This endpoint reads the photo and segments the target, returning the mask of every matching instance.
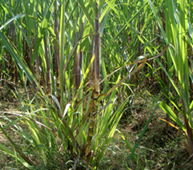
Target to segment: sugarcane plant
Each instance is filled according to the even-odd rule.
[[[168,95],[169,101],[170,99],[171,104],[170,106],[164,102],[160,102],[160,106],[180,128],[176,127],[176,128],[183,131],[185,136],[187,140],[187,150],[189,151],[190,155],[193,154],[193,132],[192,113],[193,101],[190,101],[190,96],[189,91],[191,82],[189,82],[189,76],[191,77],[192,74],[189,67],[188,62],[187,47],[188,37],[187,32],[188,34],[188,26],[191,27],[189,23],[187,9],[188,2],[184,0],[176,0],[166,1],[164,5],[166,27],[166,31],[162,27],[161,20],[158,15],[155,8],[150,0],[148,0],[152,10],[153,11],[159,26],[162,32],[162,35],[166,43],[166,44],[170,44],[167,53],[169,71],[168,73],[162,64],[158,61],[162,67],[162,68],[166,73],[171,83],[175,89],[178,97],[180,98],[181,104],[181,108],[179,103],[174,102]],[[178,82],[174,81],[174,79],[171,74],[173,67],[177,77]],[[177,111],[176,113],[171,106],[173,106]],[[184,117],[183,118],[184,122],[181,120],[180,116]],[[174,127],[176,126],[169,122],[168,123]],[[172,61],[173,66],[171,64]],[[189,33],[192,34],[192,32]]]
[[[169,45],[158,55],[153,55],[160,47],[160,36],[152,35],[152,30],[158,31],[154,21],[155,10],[150,11],[150,8],[154,9],[150,2],[138,0],[126,2],[114,0],[59,0],[35,1],[28,0],[10,1],[4,0],[0,7],[0,37],[2,41],[0,45],[0,65],[4,71],[0,73],[1,79],[5,79],[12,73],[5,73],[10,69],[14,71],[13,78],[17,72],[15,83],[23,85],[25,92],[24,98],[15,86],[13,92],[21,104],[20,112],[8,112],[2,117],[7,123],[0,126],[1,130],[10,142],[13,150],[0,143],[0,147],[5,153],[10,155],[28,169],[58,169],[81,168],[90,169],[99,167],[107,150],[113,139],[114,134],[117,130],[131,152],[128,162],[134,157],[139,167],[143,169],[134,153],[151,120],[157,104],[156,99],[150,116],[136,144],[132,147],[120,132],[116,129],[126,104],[134,97],[131,86],[142,77],[148,77],[150,68],[154,74],[157,70],[152,67],[156,64],[153,60],[164,54]],[[25,139],[20,145],[10,138],[6,130],[10,127]],[[167,37],[171,33],[167,33],[165,40],[167,44],[171,44],[177,48],[169,38],[167,42]],[[176,54],[171,45],[167,56]],[[160,26],[163,36],[165,31]],[[8,115],[14,116],[14,121]],[[146,56],[155,56],[150,59]],[[144,68],[143,72],[138,71]],[[122,97],[118,98],[121,93]],[[148,53],[150,55],[142,55]],[[162,106],[166,107],[162,102]]]
[[[0,37],[7,50],[11,55],[16,67],[20,72],[20,80],[24,85],[25,91],[27,95],[25,100],[15,88],[15,93],[17,97],[21,102],[21,112],[7,113],[17,118],[13,121],[8,117],[3,117],[7,122],[6,126],[1,124],[0,128],[12,145],[13,150],[8,148],[4,145],[0,143],[0,148],[6,153],[12,156],[24,166],[29,169],[40,168],[57,168],[62,165],[57,164],[65,159],[62,169],[72,167],[75,169],[79,167],[84,167],[88,169],[93,167],[97,168],[111,142],[117,126],[123,112],[122,111],[129,99],[128,96],[114,111],[113,104],[116,100],[116,90],[121,84],[145,65],[146,59],[137,66],[140,59],[129,65],[134,65],[123,79],[119,76],[113,87],[109,90],[107,81],[103,81],[104,93],[100,93],[101,85],[101,62],[104,66],[104,60],[101,61],[101,38],[111,7],[118,15],[118,11],[114,7],[115,0],[109,1],[100,1],[96,0],[90,1],[83,0],[73,1],[69,1],[61,0],[60,2],[56,1],[35,1],[33,2],[28,0],[20,3],[13,1],[1,5],[4,14],[9,15],[11,19],[5,20],[0,28]],[[5,29],[10,23],[14,23],[15,27],[15,31],[19,32],[18,45],[12,43],[13,39],[9,39],[6,33]],[[13,125],[14,130],[26,141],[21,147],[11,139],[5,130]],[[11,7],[17,6],[24,10],[26,14],[15,14],[7,10]],[[34,91],[34,97],[30,97],[27,84],[33,84],[29,87]],[[107,79],[106,68],[102,67],[103,79]],[[27,129],[21,128],[20,123],[24,123]],[[60,15],[56,13],[59,7]],[[25,44],[22,46],[23,40]],[[79,16],[77,21],[76,16]],[[54,8],[54,15],[52,12]]]

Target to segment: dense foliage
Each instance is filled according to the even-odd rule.
[[[0,143],[0,148],[7,154],[14,158],[26,168],[33,169],[65,169],[74,168],[97,169],[109,148],[114,142],[114,135],[116,130],[130,151],[130,155],[126,167],[130,168],[130,160],[134,159],[139,168],[144,169],[139,161],[135,152],[152,119],[155,110],[159,107],[167,114],[163,121],[182,132],[186,139],[188,154],[193,155],[193,133],[192,110],[193,104],[191,95],[193,86],[192,65],[192,2],[188,0],[173,0],[169,1],[139,0],[48,0],[44,1],[38,0],[1,0],[0,10],[0,87],[2,91],[0,95],[8,95],[3,92],[4,86],[9,86],[14,96],[20,103],[19,112],[5,113],[3,110],[1,118],[7,123],[0,125],[1,131],[11,144],[12,149]],[[119,122],[122,116],[132,104],[138,86],[145,88],[150,87],[155,81],[159,87],[159,93],[149,92],[149,96],[154,100],[142,130],[136,143],[132,146],[117,128]],[[24,139],[21,147],[8,133],[7,128],[11,128]],[[24,89],[26,95],[21,95],[19,88]],[[12,116],[11,119],[7,114]]]

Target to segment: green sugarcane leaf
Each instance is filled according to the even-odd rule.
[[[112,1],[106,0],[105,1],[111,9],[113,9],[114,12],[118,15],[119,15],[119,13],[114,6],[115,0],[110,0]]]
[[[3,151],[4,152],[12,157],[16,159],[25,167],[29,169],[34,169],[34,167],[30,165],[24,160],[20,157],[17,157],[19,156],[15,154],[14,151],[13,151],[9,149],[5,146],[0,143],[0,147]]]
[[[162,110],[169,115],[172,120],[185,132],[186,130],[184,126],[181,121],[180,121],[178,117],[172,110],[165,102],[160,102],[160,104],[159,105]]]
[[[88,21],[90,24],[94,33],[95,33],[95,30],[94,23],[91,17],[90,18],[91,15],[87,12],[89,11],[85,6],[83,1],[82,0],[78,0],[78,2],[85,15],[88,20]]]
[[[0,31],[8,25],[13,21],[23,17],[26,15],[24,14],[20,14],[15,16],[9,20],[4,24],[0,27]]]
[[[153,115],[155,111],[159,105],[159,102],[157,102],[155,106],[151,112],[151,114],[144,127],[135,145],[133,149],[132,148],[132,152],[129,158],[128,163],[129,165],[129,163],[133,157],[135,152],[135,151],[139,145],[141,141],[141,140],[145,133],[152,119]]]
[[[19,67],[21,68],[31,82],[32,82],[33,77],[32,79],[33,74],[31,72],[24,63],[21,58],[17,52],[8,41],[6,37],[0,32],[0,37],[2,38],[3,42],[7,48],[8,50],[11,54],[15,61],[15,62],[18,66]]]

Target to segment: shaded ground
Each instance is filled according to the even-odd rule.
[[[184,137],[181,132],[163,122],[158,118],[164,118],[165,115],[161,109],[157,109],[141,141],[140,146],[136,150],[135,154],[136,154],[138,160],[144,169],[149,170],[186,170],[193,170],[193,162],[187,151]],[[140,134],[144,127],[146,122],[149,117],[149,111],[152,106],[153,101],[149,98],[147,94],[143,93],[144,94],[136,96],[132,105],[133,109],[124,114],[119,126],[119,128],[132,147],[136,143],[138,139]],[[136,170],[140,169],[136,162],[134,158],[128,163],[129,158],[131,153],[129,149],[122,142],[118,141],[116,146],[112,146],[112,150],[108,151],[108,155],[106,157],[107,161],[110,161],[104,164],[103,168],[111,170],[121,169],[122,170],[127,169]],[[121,140],[120,135],[115,137],[119,140]]]
[[[152,119],[148,127],[146,132],[142,138],[141,142],[135,153],[138,161],[144,169],[155,170],[169,170],[173,169],[176,170],[180,169],[183,170],[193,170],[193,161],[190,159],[186,149],[185,140],[181,132],[169,126],[166,126],[165,122],[161,121],[158,117],[164,117],[164,114],[159,108],[154,114]],[[150,112],[149,111],[152,106],[153,101],[147,94],[143,93],[144,94],[138,94],[134,99],[132,105],[128,104],[125,108],[125,112],[123,116],[119,125],[119,129],[123,134],[131,146],[133,147],[137,141],[141,132],[150,116]],[[140,169],[136,162],[134,158],[128,163],[131,152],[122,140],[118,132],[115,137],[116,141],[116,144],[111,146],[101,164],[99,169],[120,170],[129,169],[136,170]],[[20,109],[16,99],[14,97],[14,93],[9,89],[4,88],[1,92],[3,95],[0,100],[0,120],[1,124],[4,124],[3,120],[1,119],[2,115],[9,112],[13,112],[19,108]],[[14,169],[14,167],[17,163],[9,156],[5,155],[0,149],[0,169],[5,170],[9,170]],[[22,141],[17,134],[7,128],[8,135],[18,144],[22,144]],[[0,130],[0,143],[4,144],[8,147],[8,141]]]

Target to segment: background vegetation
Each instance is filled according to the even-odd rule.
[[[192,71],[192,2],[188,0],[155,1],[151,0],[57,0],[50,1],[30,0],[1,0],[0,9],[0,78],[1,114],[0,135],[2,139],[0,147],[3,154],[1,167],[6,169],[19,168],[21,164],[24,169],[146,169],[192,169],[193,140],[192,101],[193,80]],[[12,104],[12,110],[8,109],[7,103]]]

